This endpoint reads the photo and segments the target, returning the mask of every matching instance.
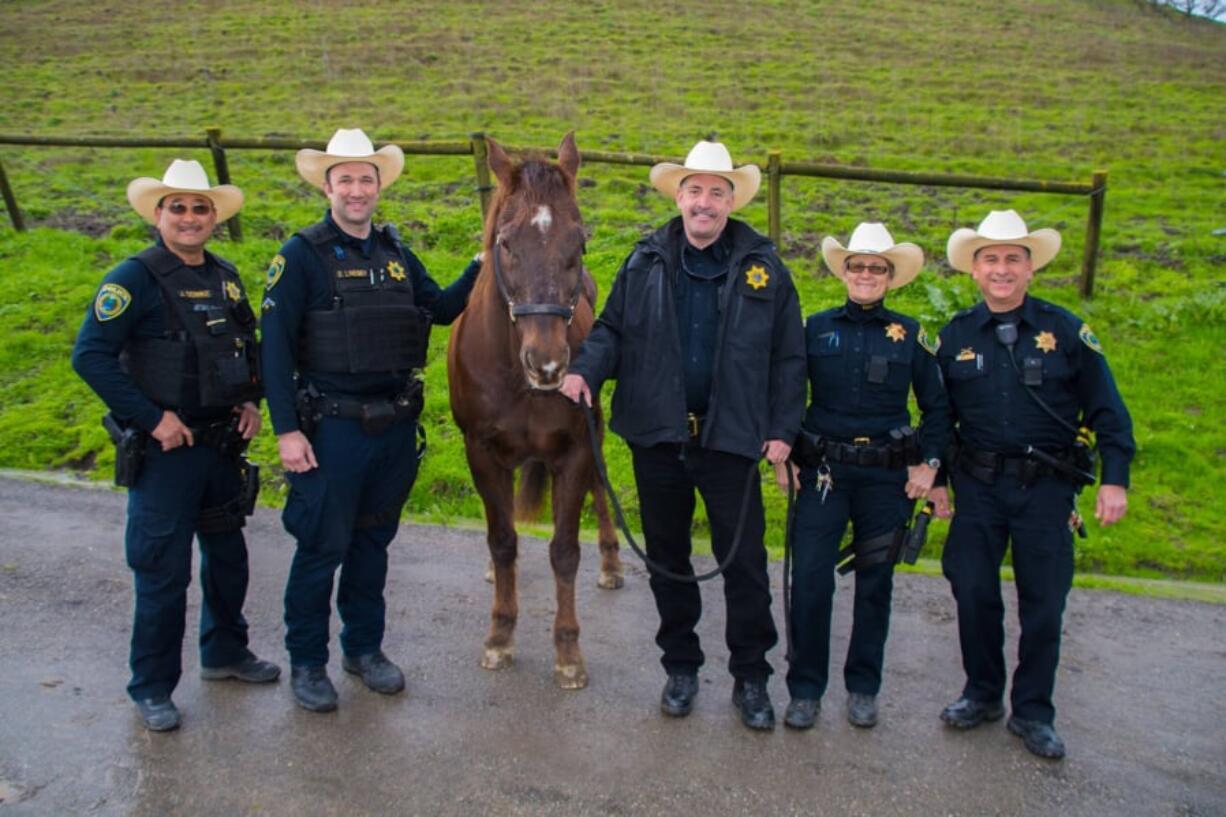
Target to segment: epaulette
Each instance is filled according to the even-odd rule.
[[[951,319],[953,320],[966,317],[972,314],[976,307],[975,306],[971,306],[955,312]]]
[[[338,230],[326,221],[320,221],[300,230],[296,233],[309,243],[315,246],[326,244],[335,239],[338,235]]]

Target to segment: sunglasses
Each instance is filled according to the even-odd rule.
[[[847,264],[847,270],[854,274],[860,274],[866,272],[876,276],[886,275],[889,271],[889,266],[882,264],[873,264],[857,262]]]
[[[213,208],[211,204],[200,202],[196,202],[189,206],[185,203],[176,201],[170,204],[165,208],[172,214],[178,216],[184,215],[190,210],[194,215],[201,216],[207,216],[213,212]]]

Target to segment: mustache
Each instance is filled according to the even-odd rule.
[[[691,208],[690,212],[691,216],[706,216],[712,218],[718,217],[718,213],[715,209],[699,207],[695,207]]]

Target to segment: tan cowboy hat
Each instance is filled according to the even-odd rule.
[[[155,209],[164,197],[176,193],[201,195],[211,200],[215,208],[218,222],[223,222],[238,212],[245,200],[240,188],[229,184],[210,187],[206,172],[201,164],[194,160],[183,160],[175,159],[170,165],[161,180],[148,177],[135,178],[127,187],[127,198],[138,214],[151,224],[156,222]]]
[[[911,282],[919,273],[923,264],[923,252],[917,245],[907,242],[895,244],[891,235],[882,223],[864,222],[856,226],[845,249],[833,236],[828,236],[822,240],[822,255],[829,269],[836,277],[845,280],[844,261],[852,255],[876,255],[892,263],[894,273],[888,285],[889,290],[899,288]]]
[[[657,189],[670,198],[674,198],[681,183],[686,177],[697,174],[715,175],[727,179],[733,186],[733,199],[732,210],[736,210],[751,202],[760,185],[760,170],[755,164],[746,164],[734,169],[731,157],[726,147],[722,143],[703,140],[697,143],[688,154],[683,165],[666,162],[653,166],[650,171],[650,180]]]
[[[1056,230],[1046,228],[1030,232],[1021,216],[1015,210],[991,211],[976,230],[961,228],[952,233],[947,243],[947,257],[950,264],[955,270],[971,273],[975,253],[982,247],[1003,244],[1023,246],[1029,249],[1033,270],[1037,271],[1051,261],[1059,251],[1061,244],[1061,236]]]
[[[338,129],[323,152],[312,149],[301,149],[296,156],[296,166],[301,176],[312,185],[322,188],[328,168],[345,162],[359,161],[371,163],[378,169],[381,189],[390,186],[402,172],[404,164],[404,154],[397,145],[387,145],[376,151],[371,141],[361,129]]]

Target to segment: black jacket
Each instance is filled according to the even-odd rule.
[[[803,322],[792,278],[769,241],[742,222],[729,220],[725,229],[732,239],[728,276],[720,295],[720,317],[711,396],[700,439],[703,447],[758,459],[765,440],[780,439],[790,443],[797,435],[804,410],[806,377]],[[601,314],[570,369],[583,376],[595,394],[606,379],[618,380],[612,399],[611,429],[635,446],[687,442],[688,436],[682,359],[673,298],[675,279],[680,270],[680,253],[685,237],[679,215],[636,246],[618,273]]]

